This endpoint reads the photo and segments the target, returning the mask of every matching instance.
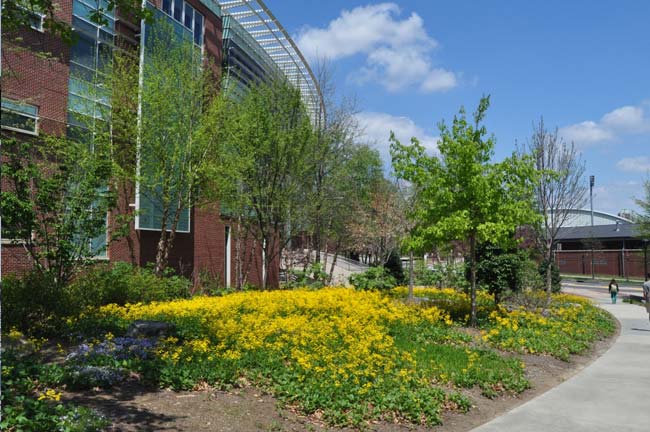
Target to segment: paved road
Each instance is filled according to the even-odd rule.
[[[478,432],[536,432],[540,431],[559,432],[646,432],[650,430],[650,324],[645,308],[620,302],[612,306],[607,292],[602,286],[590,287],[573,287],[574,284],[568,284],[562,289],[568,293],[584,294],[594,299],[604,308],[612,313],[621,322],[621,333],[613,345],[606,353],[576,375],[553,389],[474,430]]]
[[[608,296],[608,282],[588,280],[581,282],[574,280],[569,280],[562,283],[564,292],[568,292],[570,289],[573,293],[584,295],[589,297],[593,297],[593,293],[601,293]],[[642,296],[642,283],[618,282],[619,286],[619,296],[628,294],[632,294]]]

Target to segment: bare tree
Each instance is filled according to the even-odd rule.
[[[534,158],[536,167],[539,172],[539,180],[535,187],[535,194],[536,202],[541,218],[541,222],[536,230],[536,241],[547,263],[545,277],[547,294],[550,299],[552,283],[552,266],[554,250],[556,246],[559,230],[567,224],[572,209],[581,208],[586,204],[586,188],[584,180],[585,165],[575,147],[573,143],[567,144],[558,134],[558,130],[550,131],[546,128],[542,118],[538,124],[534,125],[531,141],[524,146],[523,152],[531,154]]]

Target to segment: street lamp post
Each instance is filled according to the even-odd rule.
[[[594,264],[594,237],[593,230],[594,226],[593,203],[593,188],[595,184],[595,176],[591,175],[589,178],[590,186],[590,202],[591,224],[591,229],[590,233],[591,239],[591,267],[592,279],[596,278],[595,277]]]

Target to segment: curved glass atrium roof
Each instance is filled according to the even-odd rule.
[[[262,50],[255,56],[259,63],[260,56],[271,60],[276,68],[280,70],[291,83],[300,89],[303,100],[314,121],[323,113],[322,96],[315,77],[309,65],[290,36],[271,12],[262,0],[226,0],[217,2],[221,8],[224,21],[224,41],[227,37],[236,39],[227,33],[230,29],[237,33],[243,30],[248,33],[247,37],[237,39],[241,42],[245,39],[253,39],[257,45],[251,52]],[[237,22],[236,26],[226,25],[231,18]],[[249,70],[238,72],[242,74],[250,74],[255,72]]]

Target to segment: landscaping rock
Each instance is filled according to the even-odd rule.
[[[175,326],[174,324],[162,321],[144,320],[135,320],[129,327],[125,336],[134,338],[143,337],[162,337],[171,335],[175,330]]]

